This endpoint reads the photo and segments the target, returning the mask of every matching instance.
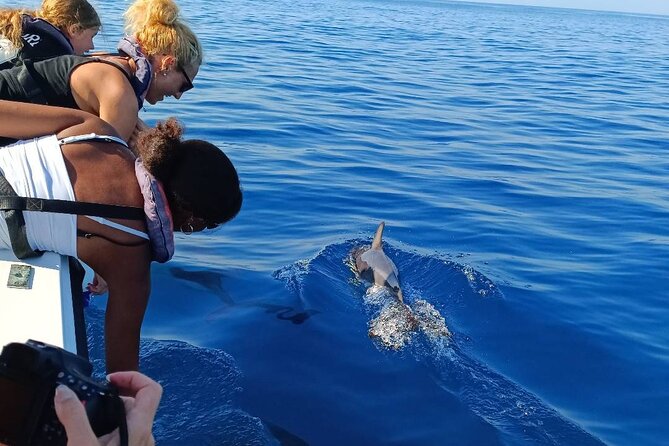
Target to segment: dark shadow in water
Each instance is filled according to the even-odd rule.
[[[309,443],[292,433],[288,431],[282,427],[275,424],[264,419],[261,420],[270,433],[278,440],[281,446],[309,446]]]
[[[234,301],[228,292],[223,288],[222,283],[223,274],[218,272],[195,270],[189,270],[178,267],[170,267],[169,270],[172,275],[176,278],[199,285],[210,291],[218,297],[224,304],[235,305]]]
[[[296,325],[302,324],[314,315],[321,313],[321,310],[297,308],[290,306],[278,305],[257,300],[248,301],[237,303],[222,285],[222,280],[225,275],[221,273],[211,271],[189,270],[178,267],[170,267],[169,271],[175,278],[196,284],[203,287],[221,299],[223,306],[206,316],[208,321],[219,319],[229,312],[233,308],[264,308],[266,313],[275,314],[277,319],[291,322]]]
[[[291,321],[297,325],[304,323],[307,320],[313,315],[321,313],[321,310],[312,309],[308,309],[304,311],[298,311],[293,307],[262,303],[255,303],[254,305],[265,309],[265,313],[275,313],[277,319]],[[290,314],[292,311],[294,314]]]

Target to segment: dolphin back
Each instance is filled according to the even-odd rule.
[[[375,283],[375,285],[390,288],[398,297],[401,303],[403,301],[403,297],[399,281],[399,273],[394,263],[385,253],[382,248],[382,237],[385,223],[381,222],[376,231],[371,248],[368,249],[362,248],[355,249],[352,253],[355,263],[356,269],[361,276]]]
[[[378,227],[375,234],[372,244],[371,249],[382,249],[382,237],[385,224],[384,222],[381,222]]]
[[[374,283],[379,286],[387,286],[397,293],[400,289],[399,278],[399,273],[393,261],[389,258],[387,256],[383,250],[369,249],[360,256],[360,261],[366,265],[368,271],[371,271]],[[399,295],[400,300],[403,298]]]

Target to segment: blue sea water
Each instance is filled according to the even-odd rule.
[[[174,114],[186,124],[188,137],[212,140],[229,155],[239,170],[245,193],[241,215],[215,233],[178,237],[175,260],[153,267],[152,294],[142,333],[142,369],[165,385],[165,395],[156,420],[155,435],[160,445],[343,445],[664,445],[669,441],[669,212],[667,136],[669,129],[669,17],[437,1],[359,0],[180,0],[182,12],[202,40],[207,55],[192,91],[141,112],[149,123]],[[414,333],[402,349],[388,349],[367,334],[388,303],[356,278],[348,263],[351,249],[369,243],[379,221],[386,221],[384,247],[399,269],[407,303],[427,302],[439,312],[453,336],[446,338]],[[129,2],[96,2],[106,28],[96,40],[98,49],[111,49],[122,32],[121,14]],[[98,298],[87,311],[89,339],[96,364],[100,370],[104,298]]]

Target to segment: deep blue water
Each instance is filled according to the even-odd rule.
[[[179,101],[169,100],[141,113],[148,122],[175,114],[187,125],[187,137],[211,139],[237,164],[246,198],[240,216],[212,235],[178,236],[175,260],[153,268],[153,291],[143,330],[142,369],[165,385],[165,395],[154,429],[159,444],[464,445],[662,445],[669,439],[669,228],[668,160],[669,100],[669,18],[567,10],[427,1],[181,0],[182,11],[205,44],[206,60],[192,90]],[[369,242],[379,221],[386,221],[385,248],[400,270],[405,299],[411,305],[424,300],[439,310],[453,336],[448,340],[417,333],[397,352],[368,337],[369,326],[388,303],[370,296],[347,264],[350,249]],[[111,49],[121,32],[121,14],[127,2],[96,2],[106,27],[96,42],[99,49]],[[97,299],[87,313],[92,354],[100,367],[104,298]]]

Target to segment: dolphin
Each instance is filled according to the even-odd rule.
[[[227,290],[223,287],[222,282],[223,274],[211,271],[207,271],[191,270],[176,266],[174,266],[169,268],[170,273],[175,277],[182,280],[193,283],[197,285],[205,288],[217,295],[226,306],[231,306],[235,305],[235,302]]]
[[[355,263],[356,269],[360,276],[379,286],[388,288],[398,298],[400,302],[404,302],[399,281],[399,274],[397,268],[391,259],[387,257],[382,248],[382,234],[386,223],[381,222],[376,231],[372,244],[370,248],[358,248],[352,253]]]
[[[298,308],[267,303],[260,299],[255,299],[237,303],[222,285],[223,274],[211,271],[204,271],[190,270],[176,266],[169,269],[172,275],[178,279],[193,283],[206,289],[214,293],[222,301],[222,306],[207,315],[206,320],[210,322],[225,316],[233,308],[241,308],[245,307],[249,308],[264,308],[267,313],[275,313],[277,319],[290,321],[294,324],[302,324],[313,315],[321,313],[319,310]]]

